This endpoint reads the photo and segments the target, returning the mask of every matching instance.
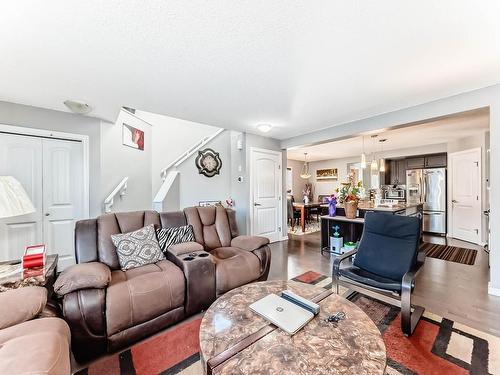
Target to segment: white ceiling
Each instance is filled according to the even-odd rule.
[[[364,150],[368,157],[374,150],[378,154],[382,149],[379,139],[387,139],[383,143],[383,150],[387,151],[412,148],[430,145],[443,144],[476,135],[481,132],[489,129],[489,112],[485,110],[477,110],[464,114],[453,116],[443,119],[418,125],[401,128],[395,130],[376,132],[377,137],[373,140],[370,133],[364,136],[365,145]],[[313,146],[288,150],[287,159],[304,161],[304,153],[308,152],[307,161],[314,161],[336,159],[358,156],[363,152],[363,136],[325,143]]]
[[[0,100],[8,101],[65,111],[62,101],[69,99],[82,99],[95,108],[91,115],[114,121],[121,105],[216,126],[255,132],[255,126],[262,121],[275,126],[267,135],[282,139],[342,123],[410,106],[500,82],[500,1],[427,0],[417,1],[318,1],[256,0],[252,1],[142,0],[30,1],[19,0],[1,2],[0,43],[2,54],[0,61]]]

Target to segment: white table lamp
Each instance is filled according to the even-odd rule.
[[[35,212],[35,209],[28,195],[18,180],[11,176],[0,176],[0,218],[3,218],[27,214]]]

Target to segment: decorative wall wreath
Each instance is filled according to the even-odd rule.
[[[199,174],[202,174],[207,177],[212,177],[219,174],[220,170],[222,166],[222,162],[218,153],[211,149],[208,148],[197,152],[199,153],[195,160],[196,167],[198,168]]]

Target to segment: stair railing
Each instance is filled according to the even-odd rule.
[[[126,195],[128,179],[130,177],[124,177],[121,181],[113,190],[107,197],[104,201],[104,209],[105,213],[110,213],[114,204],[114,199],[118,194],[121,199],[122,197]]]

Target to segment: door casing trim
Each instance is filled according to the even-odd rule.
[[[453,160],[453,156],[457,156],[462,154],[466,154],[470,153],[474,151],[479,153],[478,165],[478,176],[479,182],[478,186],[479,206],[479,227],[478,240],[476,244],[481,244],[483,235],[482,214],[483,201],[482,190],[482,147],[475,147],[470,149],[449,153],[448,152],[449,168],[450,195],[447,202],[449,209],[450,221],[449,236],[453,238],[453,206],[452,202],[453,196],[453,175],[454,171]]]
[[[280,196],[278,210],[279,208],[279,219],[281,230],[278,241],[280,241],[283,236],[283,193],[283,173],[282,156],[282,152],[278,151],[255,147],[250,147],[248,156],[249,186],[249,197],[248,224],[250,236],[254,234],[253,209],[253,185],[254,181],[252,156],[255,151],[260,152],[272,154],[278,156],[279,163],[281,175],[279,181],[279,192]]]

